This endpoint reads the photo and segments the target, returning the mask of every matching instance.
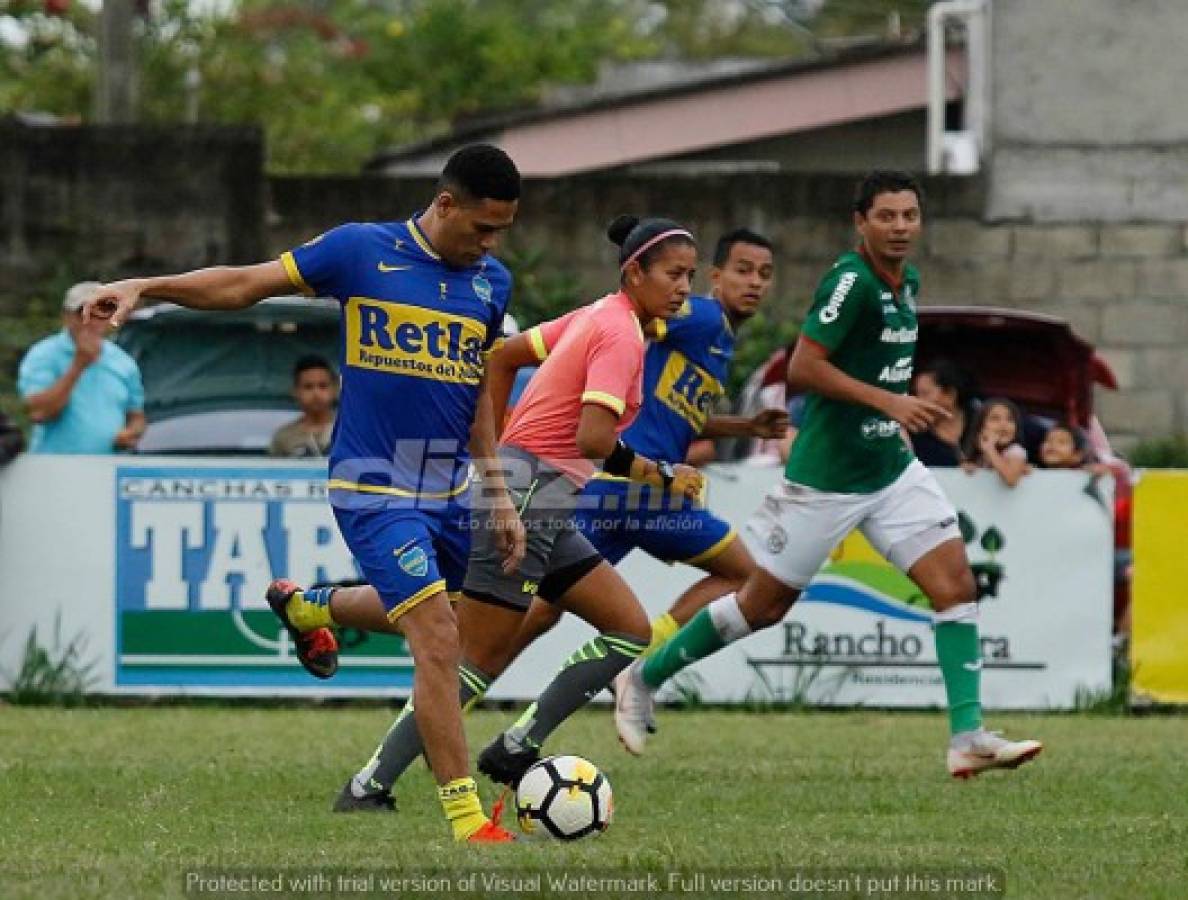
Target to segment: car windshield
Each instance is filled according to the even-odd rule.
[[[149,454],[183,454],[206,455],[210,454],[249,455],[266,454],[274,432],[298,416],[295,411],[280,409],[247,409],[206,412],[171,417],[151,423],[139,445],[139,452]]]
[[[274,431],[299,415],[291,395],[294,364],[303,356],[316,355],[333,362],[338,355],[339,307],[336,301],[304,298],[272,298],[246,310],[216,315],[184,309],[172,304],[162,304],[139,311],[120,331],[117,342],[137,360],[144,379],[149,427],[139,447],[140,453],[266,454]]]

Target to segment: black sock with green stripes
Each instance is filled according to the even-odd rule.
[[[423,753],[423,745],[415,720],[413,701],[410,697],[368,764],[353,777],[351,791],[358,797],[366,793],[389,792],[397,779]],[[484,696],[493,679],[472,665],[464,663],[459,666],[460,702],[464,713]]]
[[[610,684],[617,675],[643,653],[649,643],[647,638],[640,640],[621,634],[604,633],[583,646],[569,658],[547,688],[504,736],[509,747],[539,748],[547,737],[566,719]]]

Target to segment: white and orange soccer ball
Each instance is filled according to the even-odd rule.
[[[527,836],[571,840],[601,834],[609,827],[613,814],[613,798],[609,781],[591,762],[578,756],[566,755],[545,758],[528,770],[519,782],[515,797],[517,817],[521,831]]]

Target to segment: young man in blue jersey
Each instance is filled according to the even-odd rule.
[[[267,264],[205,269],[174,276],[128,280],[105,286],[88,304],[86,312],[121,324],[143,296],[165,297],[197,310],[234,310],[291,290],[336,297],[342,302],[341,401],[329,463],[329,491],[338,525],[369,586],[305,591],[288,581],[273,582],[266,598],[296,644],[301,663],[316,677],[329,677],[337,667],[337,647],[330,624],[404,635],[413,658],[416,720],[439,788],[439,797],[456,839],[479,843],[505,842],[513,837],[485,817],[471,776],[459,704],[459,635],[446,590],[461,588],[468,556],[471,520],[467,501],[470,449],[490,487],[491,523],[510,572],[517,568],[524,551],[524,530],[504,490],[498,464],[487,471],[482,461],[495,460],[495,432],[484,377],[484,356],[498,343],[510,292],[511,275],[490,253],[517,213],[520,175],[503,150],[478,144],[456,152],[445,165],[431,206],[403,222],[344,224]]]

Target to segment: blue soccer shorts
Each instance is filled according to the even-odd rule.
[[[370,498],[372,502],[363,501],[353,492],[333,491],[331,499],[337,523],[347,546],[358,564],[364,579],[376,589],[384,605],[389,621],[394,621],[437,592],[460,590],[465,576],[471,536],[471,517],[465,494],[429,508],[419,508],[409,503],[393,504],[383,502],[384,498]]]
[[[575,519],[578,527],[605,559],[615,565],[632,550],[637,548],[660,560],[702,565],[721,553],[738,535],[727,522],[698,503],[648,486],[603,476],[591,479],[581,493]]]

